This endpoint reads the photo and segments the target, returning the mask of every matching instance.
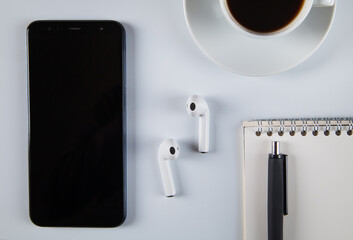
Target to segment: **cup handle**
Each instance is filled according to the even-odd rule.
[[[326,7],[333,6],[335,4],[335,0],[314,0],[313,7]]]

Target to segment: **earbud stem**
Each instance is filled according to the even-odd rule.
[[[173,177],[172,174],[170,164],[170,160],[168,160],[160,158],[159,160],[159,164],[161,173],[164,190],[166,197],[172,197],[176,194]]]
[[[204,153],[210,152],[209,151],[209,124],[210,126],[209,119],[209,111],[207,108],[207,110],[203,115],[199,117],[199,152]]]

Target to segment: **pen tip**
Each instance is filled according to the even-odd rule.
[[[280,145],[279,141],[273,141],[272,144],[272,154],[275,155],[279,155],[280,153]]]

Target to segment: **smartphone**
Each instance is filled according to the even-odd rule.
[[[33,223],[39,226],[54,227],[116,227],[124,222],[126,214],[126,175],[125,120],[125,32],[122,25],[114,21],[35,21],[27,27],[28,69],[29,135],[29,215]]]

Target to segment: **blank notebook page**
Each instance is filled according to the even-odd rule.
[[[245,240],[267,240],[267,185],[268,155],[271,151],[271,141],[280,141],[280,153],[288,155],[288,215],[284,217],[284,240],[331,240],[335,239],[344,240],[353,239],[353,136],[348,136],[346,132],[342,130],[342,135],[337,137],[333,130],[329,136],[325,136],[321,127],[318,136],[314,136],[309,130],[305,137],[297,131],[294,136],[290,136],[287,128],[283,136],[279,136],[277,130],[270,138],[264,131],[260,136],[256,136],[257,127],[244,127],[244,236]],[[308,130],[313,129],[309,126]]]

